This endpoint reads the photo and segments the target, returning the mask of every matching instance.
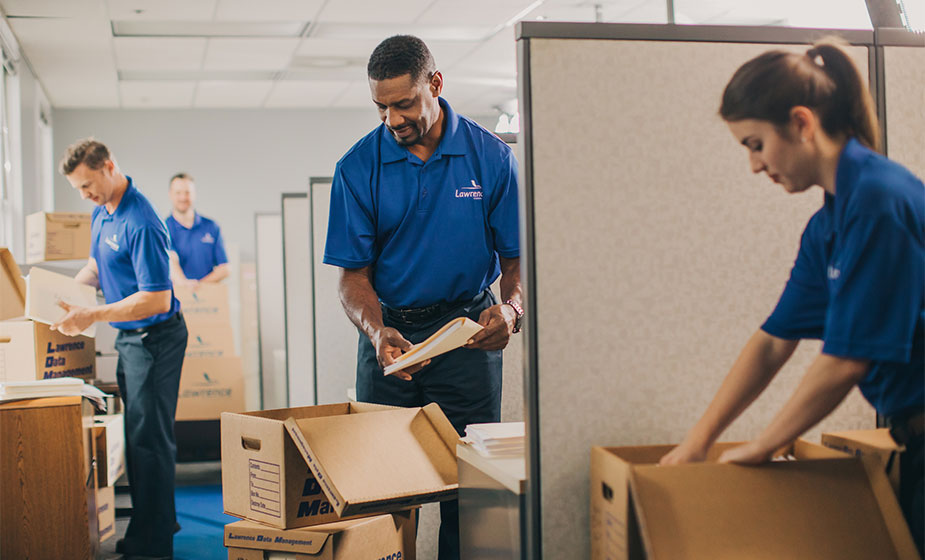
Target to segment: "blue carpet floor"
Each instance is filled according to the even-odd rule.
[[[223,513],[222,490],[220,485],[210,485],[206,486],[177,486],[175,493],[177,519],[183,529],[174,536],[174,560],[227,560],[227,551],[223,544],[223,535],[224,525],[239,520]]]

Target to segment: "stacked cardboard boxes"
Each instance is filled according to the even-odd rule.
[[[26,285],[11,253],[6,248],[0,248],[0,293],[2,300],[0,307],[0,381],[24,381],[62,377],[76,377],[88,380],[95,378],[95,340],[87,336],[70,337],[50,329],[48,324],[24,318],[27,299]],[[63,283],[61,293],[70,291],[76,283],[69,277],[54,275],[55,281]]]
[[[100,543],[115,535],[115,484],[119,477],[123,474],[125,466],[125,454],[124,423],[122,414],[92,416],[92,424],[89,428],[95,452],[96,484],[96,507],[99,537]]]
[[[45,261],[83,259],[89,258],[89,253],[91,238],[91,213],[60,213],[39,212],[26,216],[26,264],[33,264]]]
[[[241,361],[235,351],[229,309],[228,288],[222,284],[201,284],[194,288],[175,286],[174,293],[179,300],[189,333],[185,358],[181,377],[176,420],[217,420],[223,412],[239,412],[244,410],[244,382]]]
[[[269,551],[286,551],[300,558],[414,558],[414,514],[407,510],[420,504],[456,498],[457,474],[455,451],[459,437],[438,406],[433,404],[420,408],[400,408],[357,402],[222,415],[222,475],[225,512],[248,520],[226,526],[225,541],[231,559],[263,559]],[[351,549],[363,542],[368,543],[366,548]]]

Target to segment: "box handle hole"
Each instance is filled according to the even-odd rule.
[[[614,496],[613,489],[607,484],[602,482],[602,494],[605,499],[612,502]]]
[[[245,449],[256,451],[259,451],[261,448],[261,442],[259,439],[243,436],[241,437],[242,447]]]

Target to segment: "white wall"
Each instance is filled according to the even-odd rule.
[[[198,192],[197,209],[220,222],[226,240],[240,244],[243,260],[254,260],[253,218],[254,212],[280,212],[281,193],[307,191],[309,176],[332,176],[337,161],[355,141],[380,123],[372,104],[369,110],[91,110],[62,109],[54,111],[54,149],[56,165],[69,144],[77,139],[92,135],[110,147],[123,171],[131,176],[164,216],[170,211],[167,190],[169,178],[178,171],[186,171],[195,178]],[[80,199],[62,176],[55,174],[55,211],[91,211],[91,204]],[[493,117],[487,117],[479,121],[493,126]]]

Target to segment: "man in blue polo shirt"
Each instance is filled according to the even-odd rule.
[[[372,97],[383,124],[361,139],[338,162],[334,176],[324,262],[341,268],[340,295],[345,311],[360,331],[357,372],[358,400],[403,406],[422,406],[436,401],[461,435],[467,424],[500,421],[501,380],[501,353],[512,333],[518,332],[523,315],[520,283],[516,162],[509,147],[481,126],[458,114],[440,96],[444,82],[425,43],[414,36],[394,36],[380,43],[369,58],[368,75]],[[452,319],[465,315],[485,326],[466,346],[394,375],[383,376],[383,368]],[[458,502],[441,502],[440,560],[459,558]],[[501,301],[499,305],[489,286],[500,276]]]
[[[193,177],[185,173],[178,173],[170,179],[169,194],[172,205],[172,213],[164,220],[170,234],[173,251],[171,255],[171,267],[174,280],[179,283],[190,284],[219,282],[231,274],[220,229],[216,222],[197,213],[194,208],[196,193]]]
[[[67,335],[77,334],[96,321],[106,321],[119,330],[115,345],[118,352],[117,379],[124,404],[127,473],[131,491],[133,514],[124,538],[117,546],[127,559],[170,558],[173,553],[173,535],[176,524],[174,489],[176,447],[174,435],[174,422],[182,364],[187,341],[187,330],[178,301],[173,295],[168,256],[169,242],[167,230],[150,203],[136,188],[131,178],[122,174],[106,146],[92,139],[84,139],[70,146],[61,164],[61,172],[82,197],[95,202],[91,230],[91,255],[87,264],[76,276],[77,281],[102,289],[106,305],[82,308],[61,303],[67,314],[52,327]]]

